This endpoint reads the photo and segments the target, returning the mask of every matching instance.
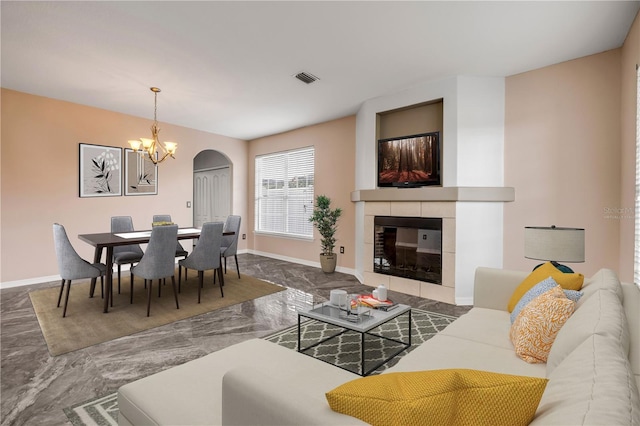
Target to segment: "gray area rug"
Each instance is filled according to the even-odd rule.
[[[345,369],[356,372],[360,369],[361,339],[360,334],[347,331],[307,351],[307,354]],[[69,420],[75,426],[98,426],[117,425],[118,412],[116,392],[63,409]],[[432,337],[454,321],[455,317],[412,308],[412,345],[375,370],[372,374],[378,374],[397,363],[402,356]],[[400,349],[401,344],[372,336],[366,336],[365,347],[366,365],[374,365]],[[312,320],[308,320],[301,324],[301,340],[304,348],[327,337],[340,333],[342,328]],[[408,315],[401,315],[395,319],[373,330],[373,333],[401,341],[407,341],[407,328]],[[297,324],[264,338],[267,340],[293,350],[297,350]]]
[[[302,347],[306,348],[333,335],[337,336],[303,352],[308,355],[331,364],[358,374],[361,367],[361,337],[360,333],[349,331],[342,333],[343,328],[313,320],[309,320],[301,323],[301,337]],[[456,319],[455,317],[412,308],[411,312],[412,330],[412,345],[373,371],[372,375],[379,374],[397,363],[400,358],[442,330]],[[404,346],[397,342],[370,335],[365,335],[365,370],[369,370],[399,351]],[[405,342],[408,342],[408,315],[403,314],[375,329],[370,333]],[[298,334],[297,324],[265,338],[270,341],[296,351]]]
[[[70,422],[75,426],[118,426],[118,421],[117,393],[116,392],[86,401],[63,410]]]

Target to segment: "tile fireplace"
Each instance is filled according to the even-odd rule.
[[[502,211],[504,202],[513,201],[515,193],[514,188],[504,187],[426,187],[405,189],[383,188],[353,191],[351,200],[361,204],[362,249],[356,254],[361,260],[362,282],[373,287],[383,284],[393,291],[409,294],[447,303],[465,305],[473,304],[473,279],[477,266],[502,267]]]

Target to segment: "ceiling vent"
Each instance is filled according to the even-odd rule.
[[[309,73],[305,72],[301,72],[297,74],[294,77],[301,81],[307,84],[310,84],[318,80],[319,80],[319,78]]]

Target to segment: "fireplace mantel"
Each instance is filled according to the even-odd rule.
[[[364,190],[356,190],[351,193],[351,202],[359,202],[363,201],[367,202],[390,201],[400,202],[407,201],[438,201],[461,202],[511,202],[515,200],[515,189],[512,187],[423,187],[419,188],[384,188]]]

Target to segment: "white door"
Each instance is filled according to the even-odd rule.
[[[225,221],[227,216],[231,214],[231,194],[230,167],[194,172],[194,226],[201,227],[203,223],[210,222]]]

